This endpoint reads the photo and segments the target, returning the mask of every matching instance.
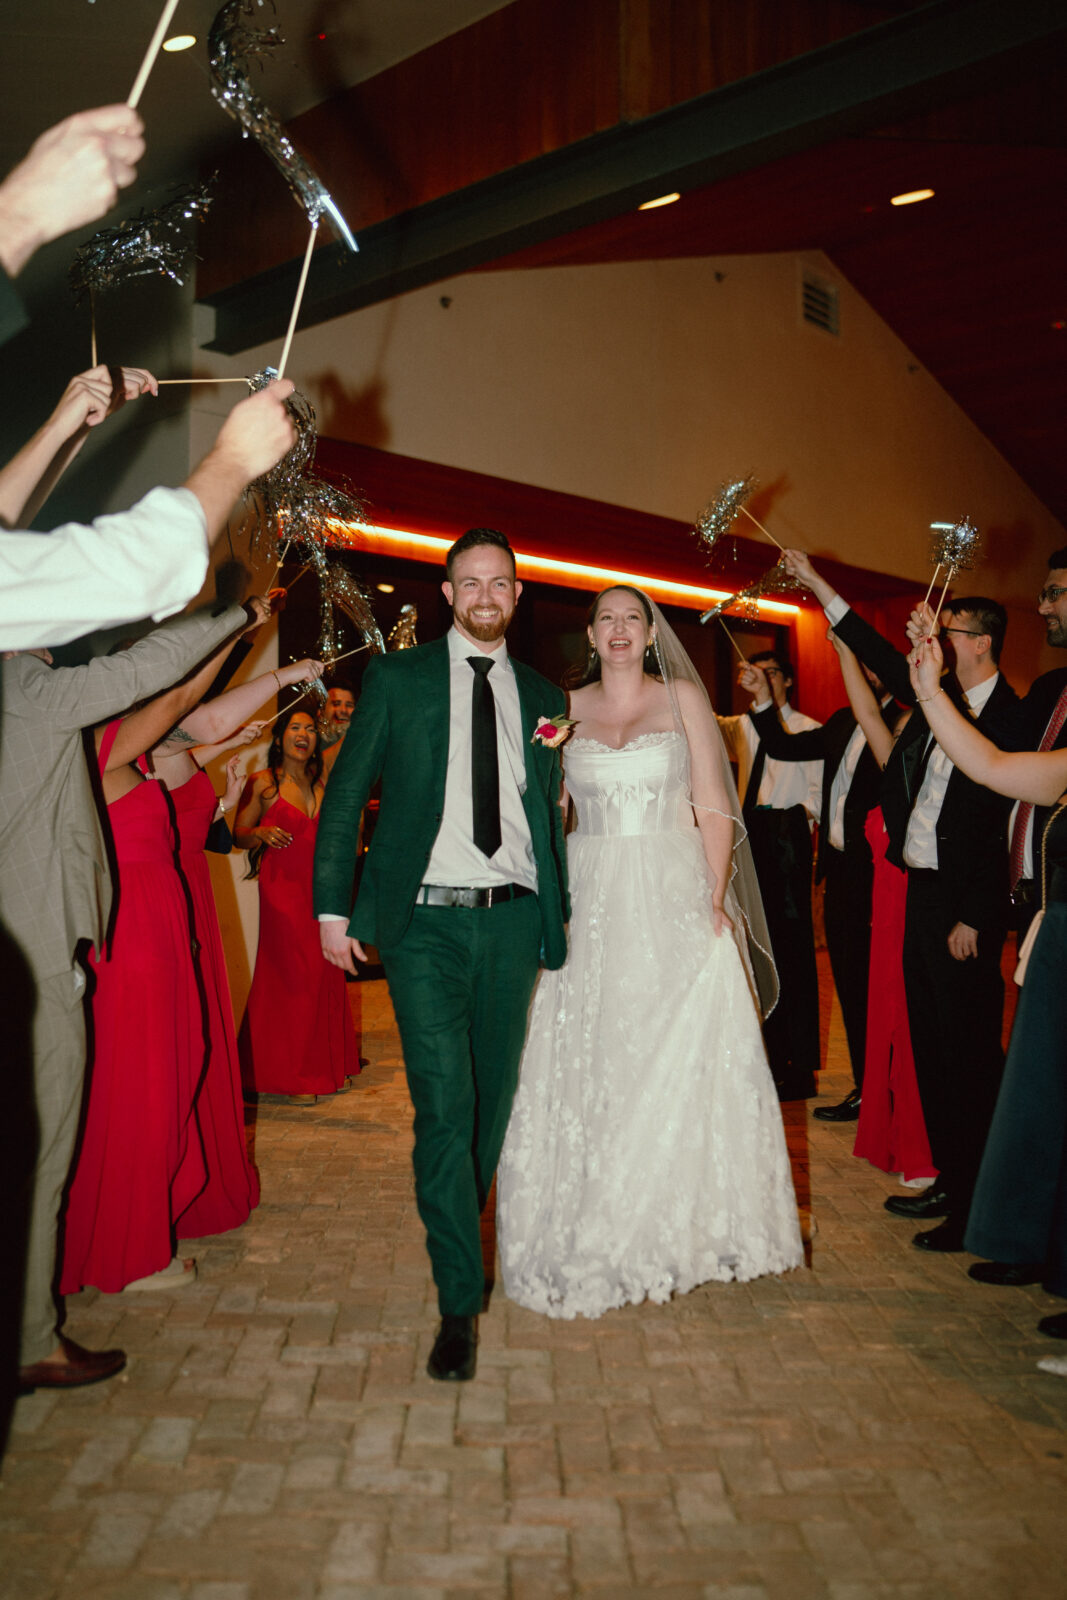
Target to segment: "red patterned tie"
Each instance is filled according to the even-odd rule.
[[[1013,892],[1023,875],[1026,838],[1034,806],[1031,802],[1021,801],[1017,810],[1010,845],[1010,878]],[[1051,750],[1067,718],[1067,685],[1065,685],[1054,708],[1038,748],[1042,752]]]

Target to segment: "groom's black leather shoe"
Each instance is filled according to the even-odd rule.
[[[976,1262],[968,1270],[969,1277],[978,1282],[999,1286],[1026,1286],[1041,1282],[1045,1275],[1044,1264],[1029,1263],[1003,1262],[993,1260]]]
[[[476,1317],[444,1315],[427,1365],[428,1376],[438,1381],[465,1381],[475,1377],[478,1339]]]
[[[920,1193],[912,1195],[891,1195],[884,1202],[884,1208],[896,1215],[917,1219],[921,1219],[947,1216],[950,1210],[949,1197],[943,1189],[933,1186]]]

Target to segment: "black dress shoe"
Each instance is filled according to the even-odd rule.
[[[926,1252],[946,1253],[964,1251],[964,1226],[951,1218],[947,1218],[938,1227],[915,1235],[912,1242],[915,1247]]]
[[[465,1381],[475,1377],[478,1339],[476,1317],[443,1315],[440,1327],[427,1366],[428,1375],[439,1381]]]
[[[18,1373],[18,1394],[28,1394],[39,1388],[68,1389],[90,1385],[108,1379],[122,1370],[126,1364],[126,1353],[119,1349],[96,1352],[85,1349],[72,1340],[61,1335],[60,1340],[67,1357],[66,1361],[47,1360],[20,1367]]]
[[[945,1191],[935,1186],[931,1187],[919,1193],[910,1195],[890,1195],[884,1202],[884,1208],[896,1215],[914,1219],[922,1219],[947,1216],[950,1210],[949,1198]]]
[[[974,1281],[999,1286],[1025,1286],[1041,1282],[1044,1276],[1044,1264],[982,1261],[973,1264],[968,1270],[968,1274]]]
[[[1067,1312],[1063,1313],[1052,1314],[1041,1319],[1037,1326],[1039,1331],[1048,1336],[1059,1339],[1067,1339]]]
[[[812,1114],[817,1119],[832,1122],[849,1122],[857,1120],[859,1116],[861,1100],[861,1092],[857,1089],[853,1089],[842,1102],[831,1106],[820,1106],[813,1109]]]

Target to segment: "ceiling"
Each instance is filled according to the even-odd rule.
[[[651,213],[629,213],[544,242],[493,264],[498,268],[745,253],[820,249],[857,288],[1060,519],[1067,523],[1067,401],[1067,125],[1061,112],[1067,53],[1067,32],[1037,53],[1011,60],[997,83],[907,123],[830,141],[687,193],[679,203]],[[157,13],[155,0],[0,0],[0,25],[8,68],[0,161],[11,166],[36,133],[76,107],[125,97]],[[277,19],[269,0],[252,0],[267,27],[277,21],[289,46],[266,61],[259,85],[266,103],[286,118],[504,7],[482,0],[279,0]],[[235,129],[209,96],[203,48],[161,58],[141,102],[150,146],[136,189],[125,198],[124,211],[144,203],[153,187],[189,177],[218,151],[233,147]],[[219,0],[182,0],[174,26],[205,36]],[[889,195],[921,186],[935,188],[935,199],[903,209],[889,207]]]

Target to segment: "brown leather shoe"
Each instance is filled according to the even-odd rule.
[[[105,1380],[119,1373],[126,1365],[126,1353],[119,1349],[95,1352],[86,1349],[67,1337],[60,1335],[60,1341],[68,1359],[64,1361],[48,1360],[20,1367],[18,1377],[18,1393],[27,1394],[38,1388],[66,1389],[85,1386]]]

